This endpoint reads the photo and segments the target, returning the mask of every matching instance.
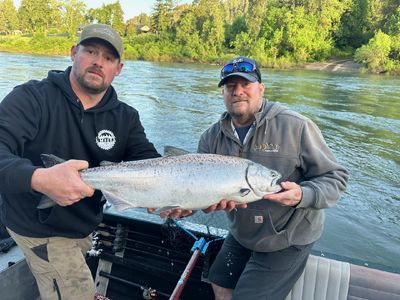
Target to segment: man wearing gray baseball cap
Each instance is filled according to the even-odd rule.
[[[121,59],[123,51],[123,42],[120,36],[111,26],[103,24],[92,24],[84,27],[80,35],[79,39],[78,44],[83,44],[89,40],[100,40],[105,42],[115,50],[115,54]]]
[[[69,299],[93,299],[95,291],[93,279],[85,260],[85,252],[91,248],[90,235],[102,219],[103,207],[102,195],[82,180],[78,171],[99,165],[101,161],[127,161],[152,158],[160,156],[147,138],[140,120],[138,111],[120,100],[111,83],[121,72],[123,65],[121,61],[123,42],[118,33],[106,24],[92,24],[83,28],[77,44],[72,46],[70,54],[72,65],[63,71],[50,71],[45,79],[38,81],[32,80],[16,87],[0,102],[0,178],[0,219],[12,237],[24,253],[29,266],[37,282],[42,300]],[[54,154],[65,161],[55,165],[48,165],[41,161],[41,153]],[[37,207],[45,198],[53,205],[43,209]]]

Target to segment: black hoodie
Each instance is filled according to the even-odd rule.
[[[101,161],[112,161],[116,162],[151,158],[160,156],[147,138],[136,110],[128,105],[118,100],[114,88],[110,86],[101,101],[93,108],[85,110],[70,85],[69,78],[71,67],[64,71],[50,71],[47,78],[40,81],[30,81],[13,89],[0,104],[0,190],[1,196],[0,213],[1,221],[12,230],[21,235],[33,237],[42,237],[59,236],[77,238],[83,238],[92,232],[102,218],[101,192],[97,191],[93,197],[84,199],[70,206],[65,207],[57,206],[42,211],[36,208],[42,195],[31,189],[31,177],[36,168],[43,167],[39,154],[46,153],[53,154],[66,160],[71,159],[87,160],[90,167],[98,166]]]

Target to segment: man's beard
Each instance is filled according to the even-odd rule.
[[[255,114],[259,111],[260,111],[261,106],[261,102],[259,108],[255,108],[251,110],[245,110],[247,111],[240,110],[230,109],[229,113],[233,119],[241,122],[242,123],[249,123],[253,122],[255,118]],[[245,98],[239,98],[236,100],[249,101],[249,99]]]
[[[247,112],[230,112],[231,117],[235,120],[237,120],[241,122],[252,122],[254,119],[254,114],[251,114]]]
[[[83,89],[92,94],[99,94],[107,90],[108,86],[105,85],[104,82],[98,83],[100,84],[95,84],[85,79],[85,75],[89,75],[90,77],[90,72],[89,74],[90,69],[88,69],[82,74],[76,74],[76,79],[79,84]],[[102,72],[98,70],[95,71],[102,74]]]
[[[254,121],[254,114],[248,111],[240,111],[230,110],[229,113],[232,119],[238,123],[240,124],[251,123]]]

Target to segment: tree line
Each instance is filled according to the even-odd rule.
[[[283,68],[295,64],[324,60],[334,57],[353,57],[358,62],[362,63],[372,72],[380,73],[385,72],[400,73],[400,0],[195,0],[189,4],[180,4],[180,1],[168,0],[156,0],[150,16],[143,13],[124,22],[122,8],[119,1],[93,9],[87,9],[84,3],[78,0],[22,0],[18,10],[14,5],[12,0],[0,0],[0,33],[6,36],[13,34],[13,38],[0,38],[0,49],[9,50],[13,47],[20,49],[36,46],[38,52],[42,45],[48,50],[55,49],[60,52],[68,53],[70,40],[76,40],[79,29],[85,24],[99,22],[113,26],[125,39],[125,58],[146,60],[220,63],[238,54],[254,57],[262,66]],[[14,34],[30,35],[32,39],[28,44]]]

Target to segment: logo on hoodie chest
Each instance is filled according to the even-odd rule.
[[[113,148],[116,142],[116,138],[114,134],[109,130],[102,130],[98,132],[96,139],[96,143],[98,146],[100,148],[104,150],[109,150]]]
[[[274,144],[268,143],[270,144],[264,143],[266,144],[258,144],[254,146],[254,149],[258,151],[269,152],[279,152],[280,145]]]

